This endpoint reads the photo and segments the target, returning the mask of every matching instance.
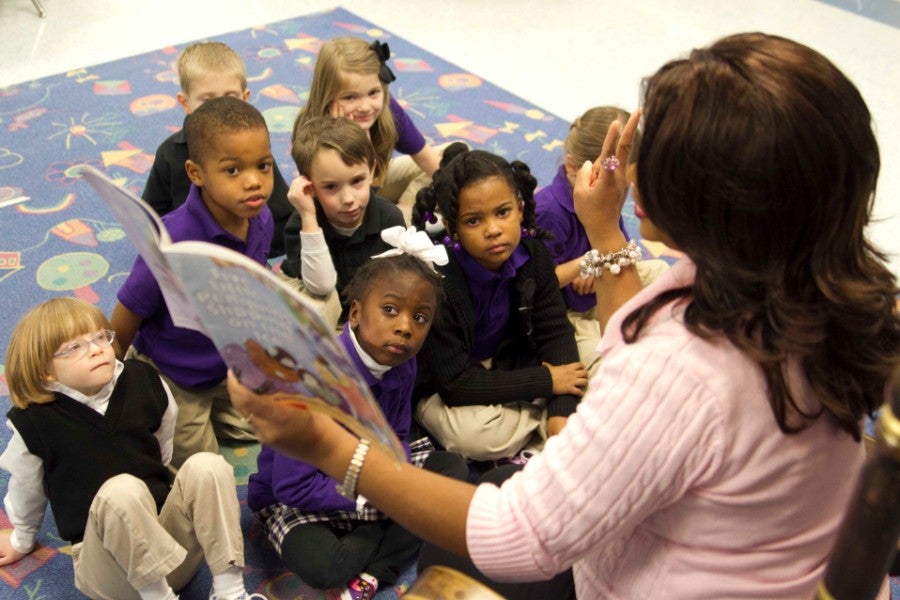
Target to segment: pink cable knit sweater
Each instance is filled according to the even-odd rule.
[[[560,436],[551,439],[543,452],[501,488],[484,484],[477,489],[468,514],[467,544],[475,564],[488,575],[501,580],[542,580],[573,565],[578,598],[812,598],[863,462],[863,448],[824,417],[799,435],[782,435],[774,419],[760,371],[735,348],[722,340],[702,340],[690,334],[680,322],[677,309],[661,311],[635,344],[624,344],[619,331],[620,320],[636,306],[663,290],[689,283],[694,276],[694,265],[685,258],[614,315],[601,346],[604,359],[578,409]],[[796,388],[805,403],[816,402],[801,382]]]

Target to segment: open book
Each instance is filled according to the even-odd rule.
[[[242,254],[215,244],[199,241],[172,242],[161,220],[148,204],[92,167],[85,165],[80,171],[120,223],[157,280],[175,325],[201,331],[211,339],[228,366],[245,386],[260,393],[275,393],[278,399],[301,409],[318,411],[329,415],[359,436],[378,442],[399,460],[405,460],[405,454],[394,432],[332,329],[298,293],[282,283],[271,271]]]

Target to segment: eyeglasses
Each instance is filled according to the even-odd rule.
[[[75,341],[69,344],[62,350],[52,355],[53,358],[80,359],[88,355],[92,343],[102,349],[110,346],[115,338],[115,332],[110,330],[102,329],[92,335],[89,339]]]

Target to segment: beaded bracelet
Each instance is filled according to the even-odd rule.
[[[601,278],[604,269],[615,275],[621,273],[622,268],[635,265],[642,260],[642,255],[635,241],[631,239],[623,249],[607,253],[601,253],[594,249],[589,250],[582,258],[579,264],[581,278],[585,279],[591,276]]]
[[[350,462],[342,484],[336,486],[339,494],[344,497],[354,501],[357,497],[357,486],[360,473],[370,446],[370,440],[361,439]]]

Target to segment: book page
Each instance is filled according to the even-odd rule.
[[[277,394],[279,400],[301,409],[315,410],[327,414],[358,435],[379,443],[400,460],[405,461],[405,454],[392,428],[334,332],[311,306],[307,305],[299,294],[285,285],[272,273],[240,253],[210,243],[183,241],[166,247],[166,255],[172,270],[177,274],[207,335],[212,339],[226,363],[244,385],[258,393]]]
[[[161,220],[149,205],[126,189],[117,184],[100,171],[88,165],[83,165],[80,170],[86,181],[92,186],[120,224],[156,279],[160,288],[173,321],[178,326],[204,332],[202,324],[197,318],[189,301],[178,279],[170,270],[162,249],[172,242]]]

